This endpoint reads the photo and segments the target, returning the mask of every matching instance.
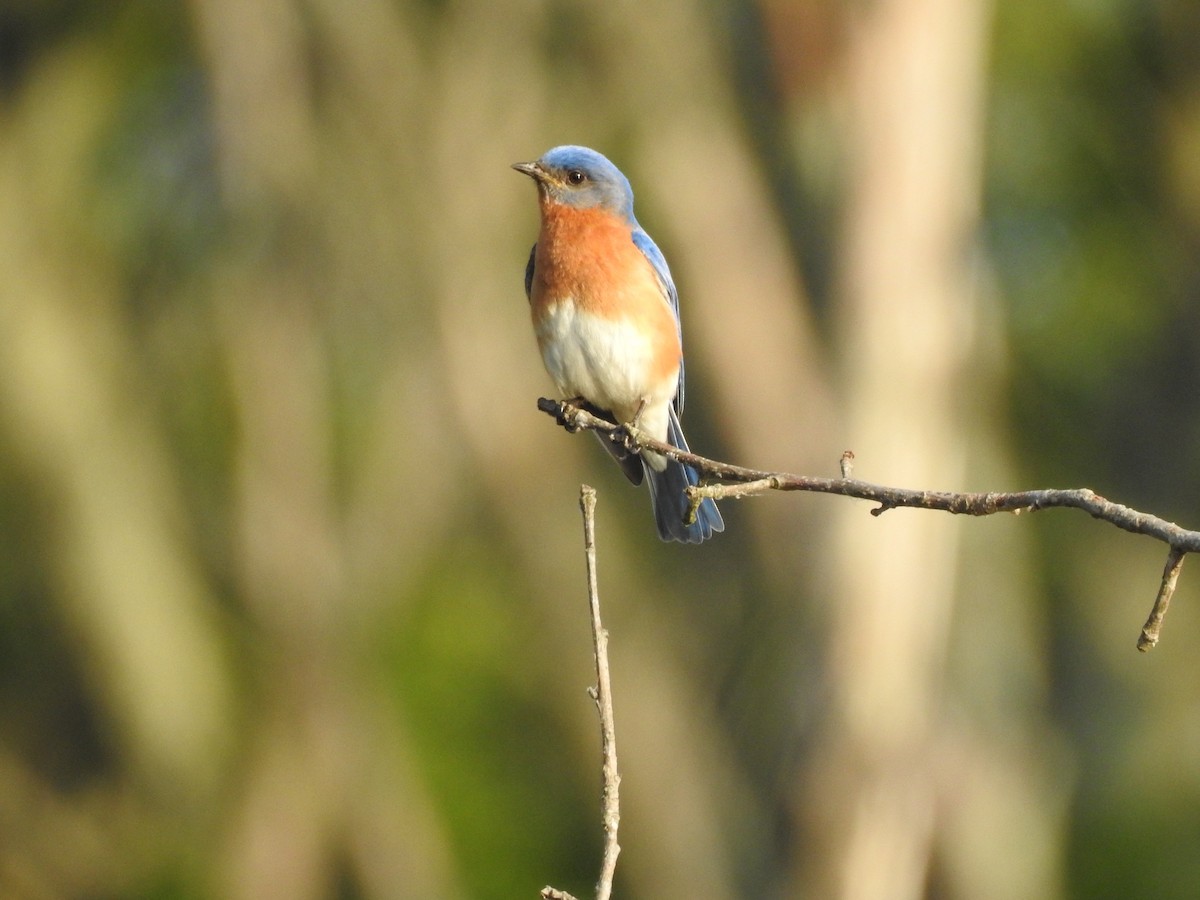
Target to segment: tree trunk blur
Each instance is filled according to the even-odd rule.
[[[846,68],[851,192],[842,244],[839,319],[848,446],[856,453],[855,475],[886,483],[961,489],[966,447],[960,387],[973,346],[974,302],[968,261],[978,206],[986,5],[978,0],[886,0],[859,6],[851,18]],[[843,504],[836,510],[837,600],[831,620],[830,715],[803,789],[809,842],[801,851],[811,896],[864,900],[908,900],[924,896],[937,817],[937,779],[931,770],[948,629],[953,606],[960,523],[952,517],[893,512],[869,521],[859,505]]]

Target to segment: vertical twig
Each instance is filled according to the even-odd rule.
[[[1182,549],[1172,546],[1169,552],[1163,573],[1161,584],[1150,614],[1141,631],[1137,644],[1138,650],[1145,652],[1151,649],[1157,644],[1163,620],[1176,586],[1184,558],[1186,554]]]
[[[615,739],[615,729],[607,645],[608,635],[602,624],[600,615],[597,577],[594,516],[596,493],[590,486],[582,485],[580,501],[584,519],[584,536],[589,604],[598,684],[591,694],[597,705],[601,725],[602,765],[603,780],[602,797],[603,826],[605,835],[604,852],[600,878],[597,884],[597,900],[606,900],[610,897],[617,859],[620,849],[618,842],[619,814],[619,777]]]
[[[602,810],[605,839],[602,866],[596,889],[596,900],[610,900],[619,847],[618,843],[620,775],[618,769],[608,650],[608,635],[600,618],[596,556],[594,514],[596,502],[596,491],[586,484],[581,486],[580,502],[584,523],[584,543],[588,594],[597,678],[597,685],[589,690],[589,694],[596,703],[601,727],[602,773]],[[548,886],[541,891],[543,900],[576,900],[572,895]]]

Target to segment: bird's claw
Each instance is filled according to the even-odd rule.
[[[579,414],[584,411],[596,417],[603,418],[599,410],[582,397],[578,396],[561,400],[557,417],[557,423],[569,433],[574,434],[583,429],[583,424],[579,422]]]
[[[637,426],[632,423],[624,423],[617,426],[610,434],[609,439],[615,444],[620,446],[630,454],[640,454],[640,448],[636,440],[634,434]]]
[[[580,398],[573,398],[560,401],[556,419],[558,424],[571,434],[577,433],[581,427],[578,423],[576,415],[580,407]]]

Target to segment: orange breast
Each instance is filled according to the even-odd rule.
[[[680,366],[681,349],[674,314],[661,288],[652,265],[632,241],[630,226],[612,213],[597,209],[579,209],[549,202],[542,207],[542,222],[537,244],[534,279],[531,289],[532,314],[536,324],[548,307],[570,300],[580,311],[610,319],[622,319],[636,323],[656,347],[654,377],[665,377]]]

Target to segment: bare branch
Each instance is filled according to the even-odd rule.
[[[846,450],[840,461],[843,478],[828,478],[757,470],[708,459],[646,436],[631,425],[615,425],[576,405],[542,398],[537,406],[569,431],[593,430],[635,452],[646,448],[688,464],[713,482],[688,489],[692,515],[702,498],[737,499],[773,491],[801,491],[841,495],[879,504],[869,512],[877,516],[891,509],[902,507],[943,511],[959,515],[985,516],[1003,512],[1019,513],[1050,508],[1075,508],[1132,533],[1146,535],[1167,544],[1170,549],[1166,570],[1151,614],[1137,643],[1144,652],[1155,645],[1185,554],[1200,552],[1200,531],[1188,530],[1164,519],[1110,501],[1088,489],[1046,489],[1011,492],[962,493],[889,487],[849,477],[855,454]]]
[[[1140,651],[1147,652],[1157,644],[1163,619],[1175,589],[1185,554],[1183,550],[1173,547],[1169,551],[1163,574],[1161,584],[1151,612],[1141,632],[1137,645]]]
[[[620,852],[618,833],[620,817],[619,800],[619,776],[615,739],[615,729],[608,652],[608,634],[601,621],[599,606],[594,517],[596,491],[588,485],[581,485],[580,505],[583,514],[587,585],[597,682],[588,692],[596,704],[601,726],[602,772],[602,810],[605,839],[602,866],[596,889],[596,900],[610,900],[617,859]],[[572,895],[548,886],[541,890],[542,900],[577,900]]]

